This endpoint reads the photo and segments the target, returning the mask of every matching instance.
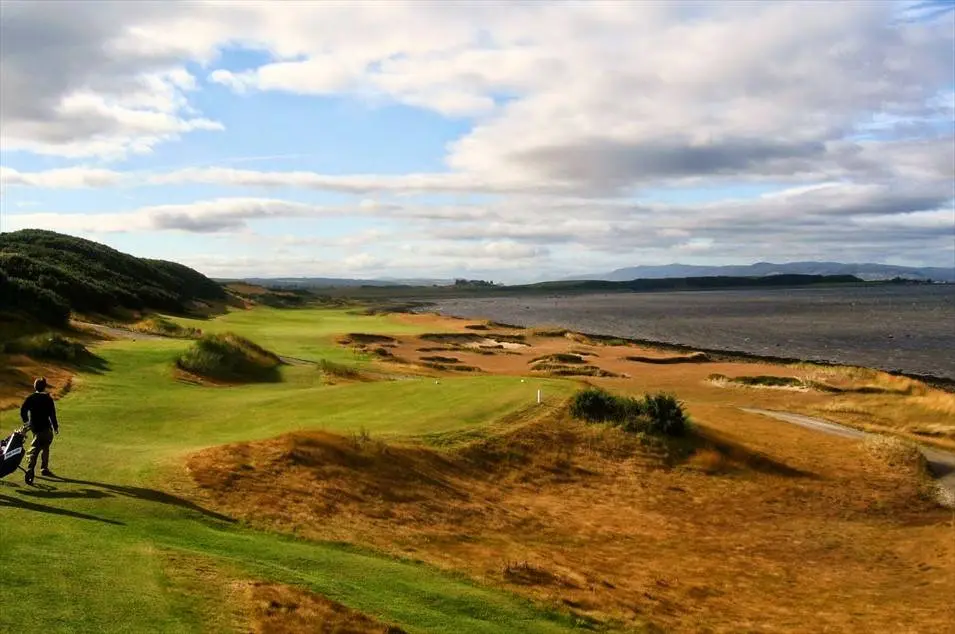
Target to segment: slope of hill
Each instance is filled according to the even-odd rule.
[[[183,313],[192,302],[224,300],[227,294],[222,286],[196,271],[183,265],[168,261],[138,258],[92,241],[48,231],[34,229],[0,234],[0,311],[25,315],[51,325],[65,325],[71,311],[86,314],[114,315],[124,310],[159,310]]]
[[[928,267],[920,268],[869,263],[853,264],[808,261],[776,264],[765,262],[746,265],[710,266],[675,264],[656,266],[640,266],[621,268],[608,273],[582,275],[567,279],[584,280],[627,281],[637,279],[653,279],[683,277],[747,276],[765,276],[785,274],[818,275],[851,275],[867,281],[886,280],[898,277],[917,280],[930,280],[955,282],[955,268]]]

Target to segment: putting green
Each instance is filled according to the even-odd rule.
[[[176,381],[170,365],[186,340],[116,341],[96,348],[107,364],[105,372],[78,375],[75,389],[58,404],[63,432],[53,445],[53,467],[64,480],[40,479],[37,487],[26,487],[17,473],[0,482],[0,632],[183,632],[220,631],[229,624],[228,609],[214,587],[197,593],[169,572],[171,552],[209,561],[230,575],[299,584],[412,632],[559,632],[573,627],[565,617],[542,610],[518,597],[424,566],[341,545],[311,542],[243,527],[165,491],[161,473],[196,449],[229,442],[270,437],[290,430],[322,428],[343,433],[363,428],[378,436],[415,435],[481,427],[532,403],[539,386],[553,399],[572,393],[572,382],[536,379],[523,383],[513,377],[476,376],[441,380],[414,379],[323,387],[313,366],[284,367],[284,383],[208,389]],[[335,335],[348,332],[396,334],[415,330],[385,317],[362,317],[337,310],[253,310],[202,323],[206,331],[234,330],[284,355],[317,358],[350,353],[332,344]],[[7,433],[19,423],[16,411],[0,412],[0,433]]]

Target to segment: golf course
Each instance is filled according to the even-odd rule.
[[[827,549],[856,544],[834,580],[852,604],[852,574],[867,569],[886,592],[886,609],[865,615],[881,623],[914,618],[944,623],[943,587],[953,580],[953,545],[944,510],[918,497],[919,484],[903,471],[876,466],[850,443],[739,412],[733,402],[799,408],[800,391],[765,390],[734,391],[706,380],[712,369],[740,372],[754,363],[701,363],[699,356],[657,359],[622,342],[599,343],[560,332],[484,333],[504,327],[423,315],[369,315],[352,308],[251,308],[205,319],[168,317],[182,328],[244,336],[285,359],[278,382],[231,384],[189,377],[174,362],[194,341],[109,329],[113,336],[88,344],[98,361],[76,371],[58,403],[61,432],[52,447],[54,477],[39,477],[30,488],[15,474],[0,483],[3,592],[0,630],[34,632],[384,631],[469,632],[651,631],[655,621],[684,632],[715,621],[707,610],[648,606],[626,617],[619,599],[601,601],[592,574],[603,573],[602,592],[622,591],[630,569],[647,573],[664,593],[676,574],[721,583],[740,574],[739,561],[719,561],[716,552],[696,552],[738,514],[758,520],[737,533],[757,550],[770,537],[792,543],[774,509],[771,528],[759,522],[754,500],[771,505],[766,496],[803,499],[798,532],[815,536]],[[698,425],[713,426],[711,441],[674,459],[620,431],[588,432],[562,414],[583,377],[622,392],[684,384]],[[476,521],[433,508],[426,519],[399,510],[427,504],[414,485],[441,504],[442,488],[491,459],[496,442],[512,457],[531,445],[533,452],[471,479],[463,496],[481,495],[507,512],[487,508]],[[889,534],[928,568],[918,571],[922,602],[912,604],[895,567],[870,568],[885,548],[876,536]],[[327,494],[318,481],[337,479],[380,506],[319,505],[321,513],[308,505]],[[537,370],[544,359],[601,363],[603,375],[557,377]],[[643,517],[642,548],[620,553],[605,529]],[[773,597],[772,576],[753,570],[735,581],[741,596]],[[480,365],[467,373],[420,363],[436,341],[447,347],[437,358]],[[770,618],[795,627],[802,605],[795,591],[790,612]],[[255,454],[275,451],[276,437],[294,450],[265,464]],[[832,604],[828,608],[847,631],[860,621]],[[17,410],[0,412],[4,435],[19,425]],[[306,463],[301,449],[320,446],[323,464]],[[701,606],[714,600],[695,582],[688,589]],[[323,362],[349,369],[344,380],[322,371]],[[712,558],[678,574],[686,555]],[[547,587],[595,598],[557,600]],[[798,564],[775,544],[776,566]],[[515,349],[468,344],[497,337]],[[692,536],[691,516],[697,515],[708,537]],[[623,364],[650,368],[642,376],[623,375]],[[391,468],[371,495],[367,478]],[[580,543],[546,525],[546,512]],[[355,342],[390,342],[385,354]],[[763,365],[759,372],[792,373],[792,367]],[[321,600],[319,610],[291,592]],[[827,495],[806,506],[812,488]],[[546,565],[549,548],[565,553]],[[690,508],[680,492],[695,489]],[[538,472],[512,465],[538,462]],[[451,529],[427,532],[444,520]]]
[[[76,376],[72,392],[59,401],[62,432],[52,448],[54,470],[62,479],[40,479],[29,489],[14,475],[4,481],[0,490],[3,585],[0,631],[93,632],[172,632],[223,631],[234,617],[223,598],[231,577],[263,579],[302,585],[349,606],[417,631],[557,632],[569,628],[570,620],[533,607],[528,602],[417,563],[381,556],[342,544],[317,543],[248,528],[168,492],[184,456],[204,447],[272,436],[300,429],[324,429],[347,435],[363,429],[372,434],[396,437],[479,428],[532,403],[539,386],[554,400],[572,392],[572,383],[556,380],[536,380],[532,386],[508,377],[468,377],[435,381],[428,378],[325,387],[314,365],[285,366],[281,384],[208,388],[175,380],[172,361],[188,340],[113,340],[95,346],[105,369]],[[207,324],[250,335],[284,354],[314,361],[329,357],[361,365],[369,362],[334,343],[344,327],[393,334],[414,332],[414,328],[380,317],[358,317],[342,311],[284,312],[264,308]],[[5,434],[19,425],[17,411],[0,412],[0,424]],[[202,580],[190,577],[197,562],[206,562],[216,573]]]

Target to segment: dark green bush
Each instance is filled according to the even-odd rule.
[[[573,397],[570,407],[571,414],[576,418],[582,419],[591,422],[605,422],[615,420],[621,410],[619,403],[621,399],[604,390],[597,388],[589,388],[579,392]]]
[[[642,407],[644,415],[648,421],[648,431],[668,436],[682,436],[686,433],[689,421],[684,411],[682,403],[673,395],[665,393],[651,394],[645,395]]]
[[[615,395],[598,388],[589,388],[577,393],[571,401],[570,410],[573,417],[592,422],[610,423],[630,432],[646,432],[669,436],[683,436],[688,429],[689,421],[680,402],[672,395],[662,393],[653,395],[646,394],[643,399]]]

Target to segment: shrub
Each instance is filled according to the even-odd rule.
[[[571,402],[571,413],[574,417],[593,422],[608,422],[623,423],[628,419],[642,415],[642,405],[637,399],[616,396],[604,390],[597,388],[589,388],[575,394]]]
[[[176,364],[179,368],[197,375],[220,380],[244,382],[250,381],[269,382],[282,380],[278,369],[282,362],[277,355],[240,336],[230,333],[214,335],[206,335],[197,341],[177,359]]]
[[[643,403],[643,411],[649,423],[649,432],[669,436],[682,436],[686,433],[689,422],[683,408],[683,404],[670,394],[664,393],[659,393],[654,395],[646,394]]]
[[[321,373],[327,377],[335,377],[350,380],[361,380],[365,379],[365,375],[355,367],[344,364],[334,362],[326,359],[321,359],[318,364],[318,368]]]
[[[596,388],[589,388],[575,394],[571,401],[570,410],[573,417],[592,422],[602,422],[610,419],[615,407],[615,397],[606,391]]]
[[[132,328],[140,332],[155,334],[168,337],[181,338],[192,338],[201,336],[202,331],[198,329],[190,327],[184,327],[160,315],[153,315],[135,324]]]
[[[603,422],[612,424],[630,432],[643,432],[676,437],[685,435],[689,425],[689,420],[685,413],[681,402],[671,395],[663,393],[652,395],[646,394],[642,400],[630,397],[617,396],[598,388],[589,388],[576,394],[571,401],[570,410],[573,417],[592,422]]]
[[[80,343],[54,333],[48,333],[21,338],[7,343],[3,347],[4,352],[15,354],[22,354],[39,358],[74,362],[89,354],[88,350]]]

